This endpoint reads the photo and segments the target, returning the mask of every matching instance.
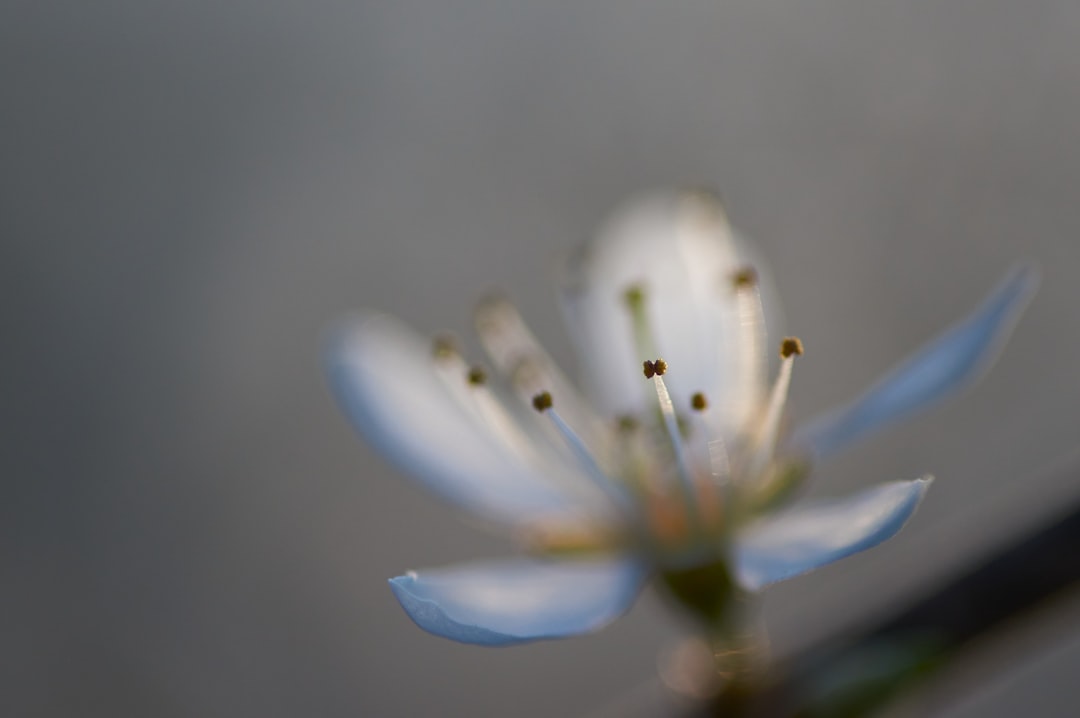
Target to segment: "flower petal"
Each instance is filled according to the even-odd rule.
[[[463,565],[408,574],[389,580],[392,590],[404,609],[418,626],[431,633],[463,643],[496,646],[572,636],[597,630],[624,613],[634,602],[647,573],[638,563],[628,560],[610,560],[551,562],[527,559],[518,559]]]
[[[896,534],[914,512],[932,481],[931,476],[911,481],[886,483],[841,500],[804,503],[787,512],[768,516],[750,525],[737,537],[735,553],[736,575],[741,585],[748,590],[758,590],[772,583],[799,575],[875,546]]]
[[[355,426],[385,457],[439,495],[486,518],[515,524],[567,510],[575,501],[526,462],[494,432],[466,410],[436,371],[431,346],[401,323],[386,316],[371,313],[346,324],[332,335],[326,362],[330,384],[340,404]]]
[[[699,193],[667,193],[645,196],[616,213],[596,239],[585,247],[581,258],[569,266],[561,291],[566,318],[580,351],[585,388],[604,415],[635,414],[652,408],[653,402],[641,378],[641,361],[657,357],[644,355],[654,349],[672,368],[666,379],[677,407],[686,406],[693,392],[704,391],[726,418],[727,429],[740,424],[749,416],[763,388],[740,354],[740,313],[735,298],[734,276],[748,261],[717,200]],[[644,348],[635,339],[632,316],[625,299],[627,289],[640,286],[655,348]],[[756,266],[759,277],[765,268]]]
[[[795,434],[792,445],[808,449],[819,458],[832,453],[868,433],[936,402],[974,382],[993,362],[1038,285],[1038,271],[1034,266],[1026,265],[1017,268],[1000,284],[972,315],[955,325],[892,370],[854,402],[815,419]]]

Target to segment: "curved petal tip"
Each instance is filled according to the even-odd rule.
[[[1017,266],[1008,274],[971,315],[957,323],[895,367],[852,403],[814,419],[796,433],[791,442],[821,459],[873,431],[936,403],[974,383],[993,363],[1038,287],[1041,272],[1033,262]]]
[[[403,609],[418,626],[428,632],[463,643],[487,646],[504,646],[545,639],[561,638],[598,630],[629,609],[638,594],[645,576],[643,568],[635,562],[625,560],[556,562],[522,559],[464,565],[421,572],[412,572],[389,580],[390,586]]]
[[[914,513],[933,480],[930,475],[916,480],[886,483],[842,499],[801,504],[790,511],[766,518],[750,526],[738,538],[736,549],[736,571],[740,584],[749,590],[759,590],[770,584],[791,578],[876,546],[898,533]]]

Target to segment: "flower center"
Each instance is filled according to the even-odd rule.
[[[664,442],[654,439],[652,455],[646,459],[653,473],[668,478],[658,485],[656,481],[634,481],[638,500],[644,505],[652,537],[664,546],[699,543],[711,537],[720,541],[760,503],[758,496],[779,472],[790,477],[791,471],[778,472],[774,458],[790,384],[794,358],[803,353],[802,342],[791,336],[780,344],[780,369],[767,399],[762,391],[750,419],[733,434],[725,437],[723,419],[710,410],[710,402],[702,390],[690,395],[688,414],[678,412],[664,378],[670,367],[664,359],[645,360],[642,365],[644,377],[653,383]],[[756,271],[746,266],[729,277],[726,291],[734,291],[737,334],[730,350],[738,353],[737,361],[746,370],[738,375],[763,388],[765,381],[764,323]],[[636,351],[656,354],[657,343],[652,331],[646,288],[640,283],[627,288],[622,296],[630,316]]]
[[[800,340],[787,338],[780,346],[780,369],[771,390],[765,391],[764,327],[756,272],[746,267],[719,281],[718,291],[729,292],[737,314],[737,332],[728,350],[737,353],[738,364],[748,368],[737,375],[762,384],[752,411],[733,428],[730,416],[731,397],[698,391],[683,399],[673,394],[665,379],[680,369],[659,358],[642,361],[643,377],[653,385],[648,402],[655,410],[604,421],[549,358],[509,301],[498,298],[484,300],[478,309],[475,321],[482,344],[496,368],[494,387],[485,367],[466,365],[451,339],[438,338],[433,349],[437,370],[460,403],[527,463],[546,468],[553,481],[569,482],[581,476],[605,497],[614,511],[614,523],[574,526],[546,525],[529,529],[536,545],[545,550],[596,550],[629,540],[676,561],[689,552],[722,551],[728,535],[776,495],[774,476],[787,480],[800,473],[774,459],[795,357],[803,354]],[[635,351],[658,356],[647,289],[636,283],[622,294],[633,328]],[[507,387],[535,411],[520,415],[506,399]],[[531,428],[528,414],[539,418]],[[510,379],[500,387],[498,377]]]

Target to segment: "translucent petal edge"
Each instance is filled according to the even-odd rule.
[[[1038,286],[1040,273],[1034,264],[1016,266],[972,314],[953,326],[895,367],[854,401],[840,408],[829,411],[807,423],[792,438],[791,445],[818,458],[832,454],[875,430],[935,404],[974,383],[993,363]]]
[[[401,606],[416,625],[429,633],[461,643],[493,647],[507,646],[591,633],[604,627],[627,611],[635,601],[647,576],[646,568],[632,559],[620,559],[603,562],[551,562],[524,559],[459,566],[409,573],[388,580],[390,587]],[[472,604],[460,595],[461,582],[498,580],[504,574],[507,581],[516,585],[495,606],[480,588]],[[546,596],[545,590],[556,600],[536,605],[537,595]]]
[[[911,481],[890,482],[871,488],[847,498],[794,507],[790,512],[764,519],[756,530],[752,526],[741,542],[737,540],[735,553],[736,575],[741,586],[750,591],[758,591],[774,583],[796,577],[874,547],[893,537],[900,531],[915,512],[933,481],[933,477],[927,476]],[[827,535],[832,524],[851,523],[858,515],[880,510],[874,503],[881,500],[888,504],[881,515],[873,518],[858,534],[839,544],[828,540]],[[785,531],[784,519],[804,520],[820,511],[822,527],[819,537],[823,539],[817,547],[813,545],[814,535],[810,532],[801,537],[791,534],[786,541],[774,539]],[[852,516],[842,516],[849,509]]]

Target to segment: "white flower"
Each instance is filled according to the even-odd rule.
[[[444,340],[433,345],[388,316],[364,313],[334,334],[327,365],[334,392],[357,427],[385,456],[439,495],[476,515],[510,529],[536,556],[409,573],[391,580],[393,591],[414,622],[430,632],[463,642],[496,645],[572,635],[596,629],[626,611],[649,576],[659,572],[679,593],[679,577],[714,566],[745,591],[755,591],[876,545],[895,534],[911,516],[929,486],[930,477],[882,484],[847,498],[778,508],[816,462],[867,432],[929,404],[971,382],[990,363],[1038,284],[1035,269],[1016,269],[975,312],[893,370],[859,399],[804,426],[788,441],[780,441],[787,390],[801,342],[766,337],[772,303],[768,279],[745,241],[732,232],[717,201],[699,192],[648,196],[622,210],[570,268],[561,289],[567,321],[581,353],[583,395],[558,371],[508,301],[485,301],[477,312],[477,329],[494,372],[471,366]],[[779,344],[781,357],[770,385],[768,346]]]

